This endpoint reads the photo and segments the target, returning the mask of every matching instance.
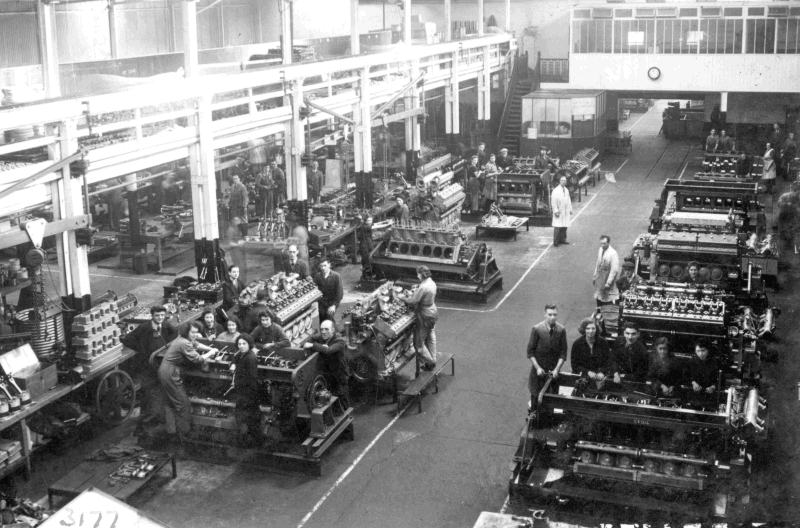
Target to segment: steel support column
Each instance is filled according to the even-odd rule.
[[[351,21],[351,55],[360,55],[360,37],[358,20],[359,14],[359,0],[351,0],[350,23]]]
[[[354,126],[354,151],[356,194],[356,204],[368,209],[371,202],[372,190],[372,141],[371,137],[372,131],[371,104],[369,68],[363,68],[360,72],[359,102],[353,106]]]
[[[199,76],[198,34],[197,31],[197,0],[188,0],[181,4],[182,27],[183,31],[184,61],[184,71],[187,78]]]
[[[504,28],[506,32],[511,32],[511,0],[505,0],[505,19]]]
[[[485,24],[484,17],[484,0],[478,0],[478,11],[477,28],[478,36],[484,36],[484,28]]]
[[[282,43],[281,47],[282,53],[282,63],[285,65],[293,63],[293,45],[292,22],[292,0],[279,0],[280,4],[281,24],[281,33]]]
[[[55,5],[50,3],[44,3],[40,0],[37,4],[37,12],[39,45],[45,91],[47,98],[55,98],[61,96],[59,67],[58,60],[56,33],[55,10]]]
[[[219,233],[214,151],[213,146],[213,138],[211,96],[207,95],[197,101],[198,109],[197,116],[198,142],[190,147],[189,166],[191,177],[191,191],[193,210],[193,220],[195,243],[195,260],[200,282],[214,282],[220,279],[218,266],[221,262],[219,255]]]
[[[452,41],[452,0],[444,0],[444,7],[445,41],[448,42]]]
[[[409,181],[415,181],[416,177],[416,171],[419,165],[420,137],[420,128],[416,115],[405,119],[406,172],[406,176]],[[419,107],[419,88],[415,84],[407,94],[404,100],[406,110],[411,110]],[[415,80],[419,75],[419,63],[418,59],[413,59],[410,63],[410,78]]]
[[[483,109],[482,138],[485,142],[490,128],[491,110],[491,81],[490,58],[490,47],[486,45],[483,49],[483,70],[479,78],[483,80],[481,84],[483,92],[479,95],[483,98]]]
[[[407,45],[411,45],[412,34],[411,29],[411,0],[403,0],[404,4],[404,20],[403,29],[404,33],[403,42]]]
[[[118,37],[116,19],[116,4],[115,0],[108,0],[108,18],[110,42],[110,48],[111,58],[115,59],[119,57],[118,48]]]
[[[449,91],[451,115],[452,120],[451,131],[449,138],[450,152],[453,154],[458,154],[459,147],[458,147],[460,131],[460,93],[459,89],[460,65],[460,57],[461,49],[460,48],[452,53],[450,89]]]
[[[290,148],[287,152],[287,194],[289,200],[307,200],[307,182],[306,171],[302,163],[302,156],[306,149],[305,129],[305,121],[300,119],[300,109],[303,105],[302,79],[291,81],[290,86],[291,92],[286,103],[292,106],[292,120],[287,125],[285,133],[286,143]]]
[[[56,236],[56,242],[60,282],[59,294],[65,305],[79,313],[91,308],[91,293],[87,247],[77,245],[75,231],[69,230]],[[62,220],[85,214],[82,192],[82,178],[72,179],[70,169],[67,165],[60,170],[61,177],[50,184],[53,208],[54,220]],[[48,157],[55,160],[62,158],[78,150],[77,134],[74,120],[58,124],[59,142],[48,148]]]

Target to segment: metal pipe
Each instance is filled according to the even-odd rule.
[[[614,446],[606,444],[582,441],[578,441],[576,445],[576,449],[584,449],[614,454],[631,456],[632,457],[636,457],[640,456],[641,452],[639,449],[622,446]]]

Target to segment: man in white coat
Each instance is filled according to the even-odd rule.
[[[616,300],[619,295],[615,279],[619,276],[620,266],[618,255],[615,249],[610,246],[610,237],[607,235],[601,235],[600,240],[600,246],[593,280],[593,284],[596,288],[594,295],[598,307],[605,305],[611,304]]]
[[[557,247],[561,244],[569,244],[566,239],[567,235],[567,229],[571,222],[571,218],[572,210],[570,192],[566,187],[567,177],[562,175],[558,184],[553,190],[551,194],[552,226],[554,227],[553,246]]]

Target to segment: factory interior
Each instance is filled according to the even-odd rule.
[[[799,521],[800,366],[791,357],[799,341],[800,261],[800,93],[800,0],[0,0],[0,526],[367,528],[371,527],[534,528],[621,526],[791,526]]]

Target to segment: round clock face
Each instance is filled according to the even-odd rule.
[[[658,67],[651,67],[648,71],[648,77],[652,80],[656,80],[660,77],[661,73]]]

